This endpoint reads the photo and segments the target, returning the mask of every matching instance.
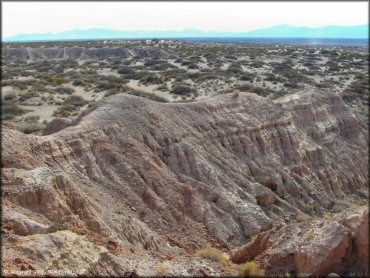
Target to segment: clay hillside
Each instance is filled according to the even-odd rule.
[[[350,109],[339,95],[315,89],[306,89],[273,100],[256,94],[244,92],[227,93],[190,103],[162,103],[129,94],[117,94],[104,98],[70,121],[54,120],[43,131],[44,135],[24,134],[8,124],[2,125],[2,274],[23,276],[63,275],[106,276],[140,276],[167,275],[171,276],[290,275],[326,275],[333,273],[358,276],[368,274],[368,138],[367,123]]]

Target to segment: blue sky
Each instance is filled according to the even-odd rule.
[[[298,26],[316,27],[330,25],[350,26],[368,23],[368,1],[328,2],[228,2],[223,2],[3,2],[2,31],[4,37],[11,36],[22,33],[45,33],[50,32],[57,33],[74,29],[106,28],[135,31],[140,30],[175,30],[179,31],[190,28],[194,28],[206,31],[222,31],[243,32],[283,24]]]

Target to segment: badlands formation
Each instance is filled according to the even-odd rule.
[[[160,275],[193,276],[221,275],[238,275],[239,265],[249,261],[257,261],[268,275],[286,274],[305,275],[327,275],[331,273],[359,275],[368,275],[368,211],[366,203],[368,196],[368,138],[367,123],[360,119],[349,109],[338,95],[315,90],[306,90],[273,101],[250,93],[228,93],[192,103],[159,103],[148,99],[124,94],[113,95],[85,111],[76,119],[67,123],[50,125],[44,136],[26,135],[7,125],[3,125],[2,140],[3,217],[2,222],[2,275],[52,275],[123,276]],[[206,246],[212,246],[225,253],[225,261],[210,260],[196,254]]]

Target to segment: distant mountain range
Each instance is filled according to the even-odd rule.
[[[2,42],[47,41],[80,40],[113,39],[166,38],[227,38],[231,37],[254,38],[333,38],[368,39],[369,24],[353,26],[333,26],[335,25],[314,28],[306,27],[298,27],[287,25],[279,25],[267,28],[254,30],[249,32],[211,32],[194,29],[188,29],[181,31],[128,31],[109,29],[91,29],[83,30],[77,29],[60,33],[30,34],[21,34],[3,39]]]

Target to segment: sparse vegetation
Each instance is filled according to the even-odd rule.
[[[7,101],[3,101],[2,104],[2,119],[5,120],[12,120],[14,117],[19,116],[25,113],[26,111],[17,105],[16,103]]]
[[[111,41],[20,43],[11,44],[11,48],[29,47],[33,48],[56,47],[93,47],[98,50],[91,59],[42,59],[54,54],[36,55],[35,59],[27,61],[23,58],[3,59],[1,85],[11,91],[3,96],[7,112],[2,118],[6,121],[21,121],[24,113],[19,105],[36,106],[33,110],[36,114],[47,106],[57,106],[50,116],[76,116],[84,109],[91,106],[104,97],[119,93],[126,93],[149,98],[155,101],[166,102],[170,101],[181,102],[196,101],[199,97],[203,98],[236,90],[258,94],[259,96],[275,99],[295,92],[305,87],[318,88],[339,93],[348,104],[362,113],[367,111],[369,86],[368,81],[368,58],[362,49],[347,47],[320,47],[287,45],[249,44],[209,44],[185,41],[175,41],[163,43],[153,40],[156,47],[143,49],[143,41]],[[103,48],[118,47],[129,50],[130,54],[122,53],[121,57],[114,52],[109,56],[107,51],[100,52]],[[69,103],[66,99],[76,93],[81,96],[86,102]],[[317,212],[306,205],[304,212],[310,213]]]
[[[258,261],[249,261],[240,266],[239,272],[240,276],[245,277],[256,277],[265,276],[265,271],[260,265]]]
[[[297,221],[300,222],[307,222],[309,220],[309,216],[306,214],[299,212],[296,216]]]
[[[331,214],[324,214],[323,217],[325,220],[331,220],[333,217],[333,215]]]
[[[155,268],[156,273],[161,275],[165,274],[166,270],[166,268],[161,262],[156,268],[156,270]]]
[[[202,248],[197,251],[196,251],[195,255],[218,263],[224,266],[228,266],[229,264],[229,262],[227,256],[223,251],[213,247],[208,246],[203,248]]]
[[[194,91],[195,90],[190,87],[186,85],[176,85],[170,92],[170,93],[178,95],[186,95],[186,94],[194,92]]]

